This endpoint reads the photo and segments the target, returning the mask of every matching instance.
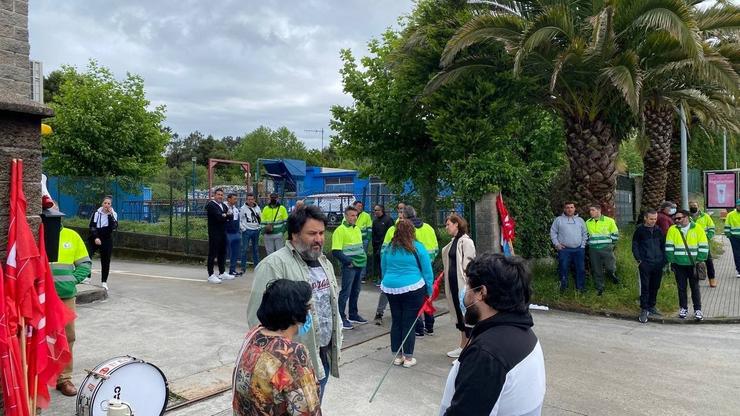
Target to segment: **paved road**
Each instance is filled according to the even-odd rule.
[[[740,325],[642,325],[636,322],[550,311],[535,313],[536,330],[544,348],[548,377],[545,415],[737,415],[740,407]],[[212,386],[228,384],[228,371],[238,350],[245,328],[243,316],[251,281],[250,277],[218,285],[205,285],[203,268],[173,265],[152,265],[114,260],[109,301],[79,307],[75,381],[84,378],[83,368],[91,368],[112,356],[128,354],[153,362],[165,372],[174,390],[197,395]],[[323,408],[326,415],[436,415],[450,360],[443,354],[455,346],[457,335],[445,315],[438,319],[437,335],[418,340],[416,355],[420,363],[412,369],[393,368],[373,404],[367,400],[389,362],[388,336],[372,339],[382,333],[383,328],[367,325],[344,334],[349,348],[343,353],[342,379],[330,379]],[[229,415],[229,394],[223,395],[168,414],[181,416]],[[74,415],[74,399],[63,397],[54,392],[52,408],[45,415]],[[370,319],[377,298],[376,289],[368,286],[361,296],[360,310]]]

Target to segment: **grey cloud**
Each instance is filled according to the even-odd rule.
[[[304,129],[325,129],[327,139],[331,104],[347,104],[351,100],[341,92],[339,49],[349,47],[358,54],[364,54],[366,42],[396,23],[398,16],[408,13],[414,5],[411,1],[380,0],[376,1],[351,0],[347,1],[312,0],[299,2],[257,1],[156,1],[130,0],[126,2],[69,0],[64,2],[32,1],[29,18],[32,58],[43,61],[47,72],[67,63],[83,68],[89,58],[96,59],[120,77],[128,71],[142,75],[145,79],[148,97],[155,105],[166,104],[168,117],[166,123],[182,135],[196,130],[219,137],[240,135],[262,125],[273,127],[284,125],[293,130],[311,147],[319,147],[321,135],[304,133]]]

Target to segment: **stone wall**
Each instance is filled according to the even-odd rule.
[[[31,83],[29,53],[28,10],[28,0],[0,0],[0,90],[20,97],[31,98]]]

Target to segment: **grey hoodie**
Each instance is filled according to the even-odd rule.
[[[553,245],[557,247],[558,244],[561,244],[568,248],[585,248],[588,238],[588,234],[585,221],[576,214],[572,217],[567,217],[564,213],[554,219],[550,232],[550,237]]]

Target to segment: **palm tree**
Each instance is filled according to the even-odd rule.
[[[675,17],[684,14],[685,4],[680,0],[633,0],[595,1],[532,0],[488,2],[491,8],[464,25],[448,43],[441,60],[443,71],[430,82],[430,89],[439,87],[472,69],[487,65],[485,56],[475,56],[475,47],[491,41],[502,42],[514,59],[513,70],[516,75],[524,75],[534,78],[541,87],[541,99],[562,116],[565,126],[566,152],[570,165],[570,192],[581,206],[594,202],[601,204],[607,213],[613,213],[617,171],[615,165],[619,143],[640,114],[643,74],[638,53],[629,47],[631,40],[648,31],[665,33],[692,53],[699,53],[700,48],[696,33],[684,20]],[[463,51],[469,54],[461,57]]]
[[[698,50],[693,43],[689,48],[665,32],[654,32],[644,36],[636,36],[631,45],[641,58],[641,66],[644,76],[641,96],[642,126],[649,143],[643,162],[644,170],[642,207],[656,208],[666,197],[668,169],[672,151],[672,139],[677,121],[676,113],[682,106],[687,112],[704,114],[703,118],[715,124],[734,125],[733,105],[727,101],[737,94],[740,78],[729,60],[707,41],[700,43]],[[674,17],[683,21],[685,26],[698,35],[704,35],[708,30],[719,31],[736,30],[739,15],[737,7],[718,4],[703,11],[693,7],[699,2],[691,1],[676,9],[681,13]],[[671,197],[675,199],[677,188],[671,185]],[[673,149],[676,154],[677,143]]]

